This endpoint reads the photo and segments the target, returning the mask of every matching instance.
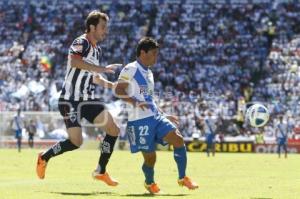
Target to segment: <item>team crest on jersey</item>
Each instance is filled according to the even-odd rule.
[[[77,112],[74,112],[74,111],[73,107],[69,113],[67,113],[68,117],[73,124],[76,120],[77,118]]]
[[[140,144],[146,144],[146,139],[144,137],[140,137],[139,140]]]

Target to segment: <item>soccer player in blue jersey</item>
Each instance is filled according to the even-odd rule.
[[[21,114],[21,110],[20,107],[17,111],[17,116],[16,114],[11,122],[11,126],[12,128],[15,132],[15,137],[17,140],[17,144],[18,152],[21,152],[22,136],[22,131],[24,126],[23,117]]]
[[[287,158],[287,142],[289,127],[288,129],[288,124],[283,121],[283,117],[281,114],[279,117],[279,122],[276,126],[276,138],[278,147],[277,150],[278,156],[280,159],[281,153],[281,149],[282,147],[285,153],[285,158]]]
[[[207,146],[206,150],[208,158],[210,155],[210,151],[212,151],[212,156],[215,156],[215,135],[216,127],[215,122],[216,122],[212,117],[212,115],[210,111],[208,114],[208,118],[205,118],[203,122],[205,122],[204,123],[205,141],[207,145]]]
[[[127,133],[129,137],[131,152],[134,153],[141,151],[144,158],[144,162],[142,168],[145,178],[145,187],[150,193],[154,194],[159,193],[160,189],[154,180],[154,167],[156,160],[156,156],[155,147],[156,143],[173,145],[174,149],[174,158],[177,165],[179,177],[178,178],[178,184],[186,187],[189,189],[194,189],[198,188],[198,185],[186,176],[187,156],[186,149],[183,138],[176,126],[178,124],[178,120],[176,116],[164,115],[157,106],[153,98],[154,88],[154,82],[153,75],[150,68],[156,63],[159,50],[159,45],[153,38],[145,37],[140,40],[137,46],[136,51],[137,60],[125,66],[121,72],[115,89],[116,95],[128,103],[130,107],[127,126]]]

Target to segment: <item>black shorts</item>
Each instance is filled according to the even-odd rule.
[[[30,133],[29,132],[28,139],[32,140],[34,138],[34,134]]]
[[[73,127],[81,127],[81,119],[84,118],[91,123],[94,123],[94,119],[105,109],[104,103],[99,101],[94,100],[86,101],[69,101],[59,100],[58,109],[59,107],[60,114],[64,117],[64,121],[67,129]]]

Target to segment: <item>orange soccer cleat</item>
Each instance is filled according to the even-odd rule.
[[[186,187],[190,190],[193,190],[198,188],[198,187],[197,183],[193,182],[189,177],[185,176],[184,178],[178,180],[178,184],[181,186],[185,186]]]
[[[106,171],[104,174],[100,174],[96,171],[95,170],[92,174],[92,176],[94,179],[103,181],[105,183],[110,186],[117,186],[119,184],[118,181],[117,181],[109,176],[109,175]]]
[[[36,167],[36,171],[37,175],[40,179],[44,179],[45,175],[45,171],[46,169],[47,163],[46,161],[42,159],[42,156],[43,152],[40,152],[38,155],[37,163]]]
[[[144,184],[145,188],[152,194],[158,194],[160,191],[160,189],[156,183],[153,183],[149,185],[145,183]]]

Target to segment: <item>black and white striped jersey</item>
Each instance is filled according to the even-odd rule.
[[[96,99],[95,92],[95,85],[93,82],[93,73],[86,70],[79,69],[71,66],[71,58],[81,59],[86,62],[96,65],[100,65],[101,48],[96,45],[93,45],[88,39],[86,34],[84,34],[79,37],[75,39],[69,49],[67,67],[65,78],[60,98],[63,100],[78,101],[83,101],[92,100]]]

